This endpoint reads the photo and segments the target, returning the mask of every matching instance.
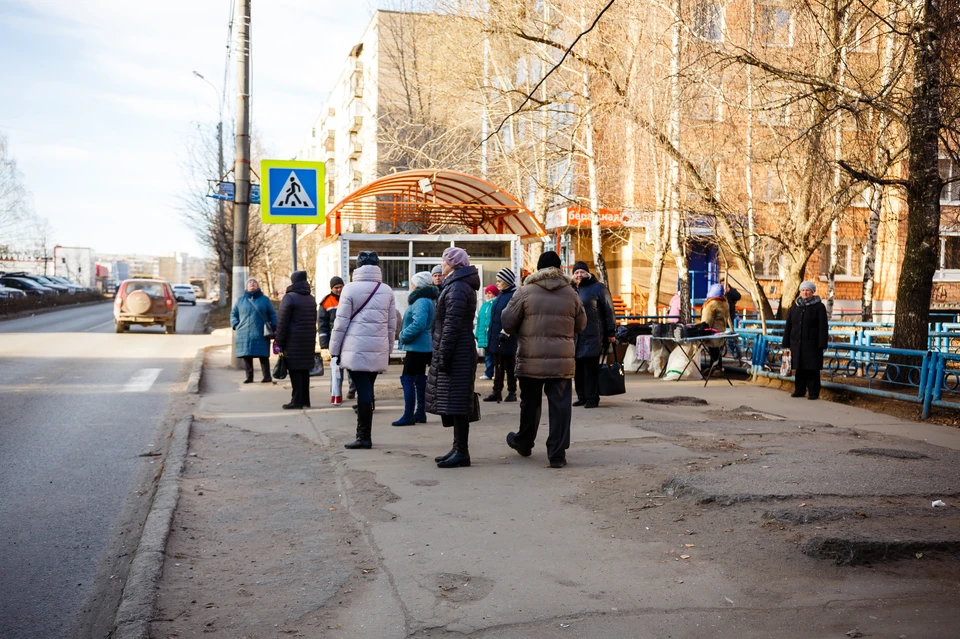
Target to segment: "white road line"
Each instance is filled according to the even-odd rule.
[[[133,375],[123,388],[123,392],[146,392],[151,388],[155,381],[162,371],[160,368],[148,368],[139,370]]]
[[[110,320],[84,330],[83,332],[90,332],[98,329],[105,326],[115,324],[114,320]]]

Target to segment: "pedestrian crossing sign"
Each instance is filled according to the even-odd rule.
[[[266,224],[321,224],[325,222],[325,207],[324,186],[325,182],[324,163],[292,160],[262,160],[260,166],[262,188],[261,221]]]

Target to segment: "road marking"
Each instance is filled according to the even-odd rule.
[[[150,389],[162,371],[160,368],[148,368],[137,371],[124,386],[123,392],[145,392]]]
[[[115,324],[115,320],[110,320],[84,330],[83,332],[90,332],[98,329],[105,326]]]

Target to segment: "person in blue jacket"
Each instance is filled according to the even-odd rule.
[[[432,276],[430,272],[419,272],[412,277],[413,289],[408,298],[408,307],[403,317],[399,339],[399,348],[405,352],[402,373],[400,378],[404,396],[404,413],[398,420],[392,423],[393,426],[406,426],[426,422],[425,397],[427,379],[426,370],[431,361],[433,351],[431,332],[435,314],[435,304],[440,292],[434,284]]]
[[[494,301],[491,311],[488,339],[487,352],[495,358],[495,368],[493,390],[483,401],[490,402],[517,402],[516,389],[517,382],[515,374],[518,339],[516,335],[510,336],[503,332],[501,316],[517,291],[516,276],[510,268],[503,268],[496,275],[496,285],[501,292]],[[507,395],[504,400],[502,396],[505,374],[507,378]]]
[[[264,336],[264,326],[269,327],[271,333],[276,331],[278,320],[273,304],[262,292],[256,279],[251,277],[247,282],[246,291],[237,301],[231,311],[231,327],[236,333],[236,357],[243,360],[246,374],[245,383],[252,383],[254,374],[253,367],[253,358],[258,357],[263,377],[261,383],[268,383],[272,381],[269,358],[270,352],[270,340]]]

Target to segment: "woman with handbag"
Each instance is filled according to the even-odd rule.
[[[432,334],[433,353],[426,389],[427,411],[441,416],[442,426],[454,428],[453,447],[449,452],[435,459],[439,468],[452,468],[470,465],[468,442],[470,417],[475,408],[476,399],[474,392],[477,364],[476,342],[472,330],[481,281],[476,267],[470,265],[467,253],[461,248],[451,247],[444,250],[442,256],[442,268],[443,282],[438,300]]]
[[[372,449],[372,428],[374,384],[379,373],[387,370],[397,327],[397,311],[393,290],[382,282],[382,274],[377,253],[362,250],[357,257],[357,268],[353,271],[350,282],[342,290],[330,342],[331,366],[339,366],[349,371],[357,390],[357,428],[355,440],[344,445],[348,449]]]
[[[281,407],[288,410],[307,408],[311,407],[309,389],[310,379],[309,374],[315,362],[315,344],[317,328],[317,306],[305,271],[297,271],[291,274],[291,282],[281,302],[276,338],[276,343],[280,349],[288,370],[292,387],[291,401]]]
[[[578,400],[571,405],[590,409],[598,407],[600,399],[599,381],[601,368],[601,357],[607,350],[607,345],[616,341],[615,334],[616,327],[612,300],[608,288],[589,272],[586,263],[579,261],[574,265],[573,272],[574,287],[584,308],[587,320],[584,330],[575,337],[576,348],[574,386]]]
[[[272,380],[270,372],[270,342],[277,327],[278,319],[272,303],[262,292],[256,279],[251,277],[247,282],[245,291],[231,310],[231,327],[236,333],[236,357],[243,360],[246,376],[244,383],[252,383],[254,379],[253,358],[258,357],[262,374],[262,383],[270,383]]]

